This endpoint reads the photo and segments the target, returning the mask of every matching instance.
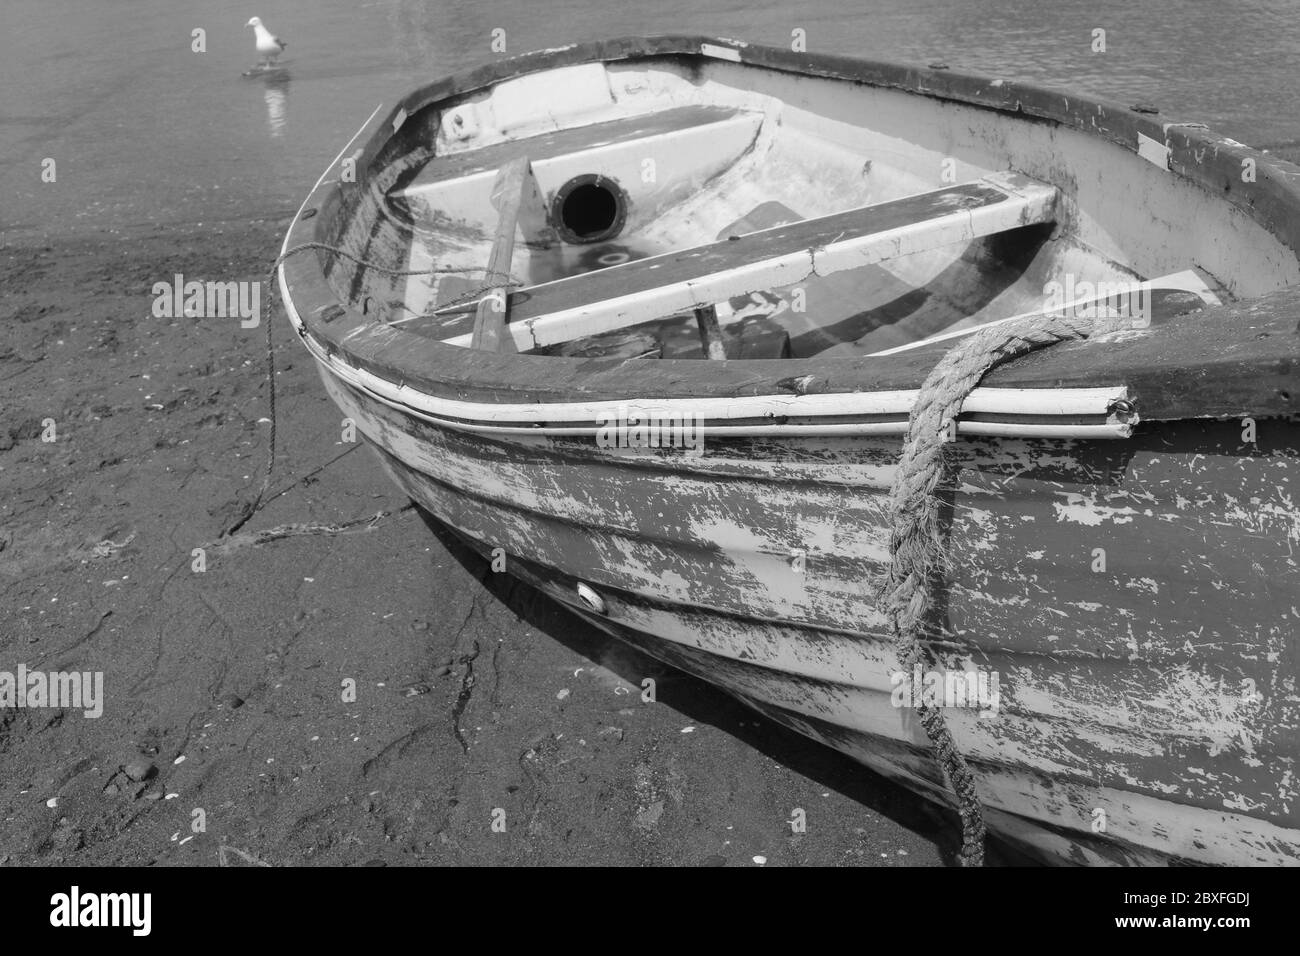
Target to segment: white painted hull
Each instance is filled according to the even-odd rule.
[[[808,463],[728,460],[725,451],[701,457],[697,475],[652,458],[624,462],[626,501],[598,498],[577,472],[582,449],[556,447],[552,438],[513,447],[424,425],[358,393],[322,370],[329,394],[379,449],[384,467],[411,497],[486,554],[503,547],[510,570],[628,643],[729,690],[765,713],[943,804],[951,800],[914,711],[891,703],[891,677],[900,669],[873,598],[884,565],[887,522],[880,498],[892,478],[889,439],[866,439]],[[1149,862],[1174,859],[1226,864],[1275,865],[1300,863],[1300,835],[1284,814],[1263,820],[1232,809],[1242,787],[1267,786],[1252,809],[1287,806],[1293,794],[1290,774],[1274,772],[1292,759],[1295,744],[1270,721],[1296,711],[1297,699],[1282,678],[1280,710],[1265,711],[1241,700],[1239,680],[1267,681],[1249,666],[1226,680],[1182,650],[1156,594],[1167,580],[1125,588],[1134,596],[1070,638],[1036,634],[1035,617],[998,593],[1024,588],[1035,572],[1003,573],[998,538],[1020,515],[986,512],[991,496],[980,470],[1010,465],[1034,471],[1033,456],[1023,448],[975,461],[952,529],[955,542],[981,542],[980,594],[958,573],[952,617],[972,624],[959,630],[970,649],[946,655],[952,666],[993,668],[1002,675],[1002,707],[992,719],[965,708],[945,710],[955,740],[975,771],[992,830],[1045,857],[1076,862]],[[1092,524],[1134,521],[1112,490],[1105,506],[1079,482],[1060,482],[1047,509],[1058,528],[1031,528],[1047,549]],[[1234,633],[1258,635],[1267,654],[1290,661],[1288,621],[1269,623],[1264,582],[1258,620],[1238,618]],[[653,526],[658,507],[652,486],[664,500],[710,495],[681,507],[702,517],[695,530]],[[606,601],[606,615],[591,614],[574,591],[578,580],[590,583]],[[803,575],[791,570],[787,541],[804,545],[809,561]],[[1074,449],[1062,442],[1047,468],[1068,468]],[[1300,534],[1296,512],[1277,510],[1284,534]],[[1272,769],[1266,782],[1248,768],[1262,756]],[[1139,656],[1105,659],[1131,639]],[[716,476],[735,469],[750,475],[721,487]],[[1126,633],[1107,651],[1108,633],[1121,621]],[[783,533],[759,516],[780,509]],[[1194,781],[1201,791],[1195,804],[1180,792]],[[1227,536],[1225,547],[1256,530],[1244,527]],[[999,637],[1000,629],[1024,634],[1018,642]],[[1224,649],[1238,645],[1230,634],[1218,635]],[[1062,588],[1077,594],[1087,579]],[[1281,455],[1263,466],[1287,467]]]

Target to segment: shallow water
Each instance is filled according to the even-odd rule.
[[[595,6],[573,0],[449,0],[440,4],[413,0],[260,0],[236,7],[208,0],[4,0],[0,39],[0,224],[5,236],[130,231],[155,224],[205,223],[291,213],[327,164],[375,106],[441,75],[492,59],[492,32],[504,29],[508,53],[626,34],[677,32],[716,34],[787,46],[795,29],[803,30],[812,51],[930,62],[1054,84],[1133,103],[1154,102],[1169,119],[1205,122],[1231,137],[1294,157],[1300,148],[1299,10],[1288,0],[1245,0],[1222,6],[1191,0],[1073,4],[1058,0],[840,0],[815,4],[614,0]],[[257,61],[247,17],[254,12],[290,44],[279,72],[258,77],[241,76]],[[41,183],[42,160],[56,160],[57,182]],[[191,30],[205,29],[206,52],[193,52]],[[1095,29],[1105,29],[1106,53],[1092,52]]]

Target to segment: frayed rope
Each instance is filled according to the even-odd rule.
[[[942,505],[936,493],[949,477],[946,451],[964,400],[991,369],[1022,354],[1062,342],[1131,327],[1131,321],[1119,317],[1087,318],[1068,316],[1036,316],[1002,324],[975,333],[947,352],[925,379],[909,419],[909,427],[889,497],[889,508],[893,518],[889,546],[891,561],[881,599],[900,664],[907,674],[919,666],[928,671],[933,653],[926,642],[934,638],[929,618],[934,606],[934,593],[943,586],[946,571],[945,546],[941,525]],[[960,861],[963,866],[983,866],[986,829],[981,804],[970,767],[956,746],[941,709],[917,701],[920,722],[957,800],[963,835]]]

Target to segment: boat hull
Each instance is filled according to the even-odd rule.
[[[1300,808],[1296,799],[1300,517],[1293,488],[1300,448],[1296,371],[1300,366],[1300,169],[1192,124],[1068,93],[953,70],[855,61],[695,36],[603,41],[541,52],[434,82],[375,112],[320,177],[288,231],[278,277],[290,319],[338,403],[403,490],[477,549],[619,638],[716,683],[778,720],[945,804],[953,802],[910,697],[941,688],[944,720],[970,768],[991,829],[1048,859],[1072,862],[1290,864],[1300,861]],[[889,498],[911,412],[935,390],[928,377],[961,333],[1023,313],[1039,321],[1138,277],[1170,297],[1167,308],[1130,309],[1132,327],[1054,345],[989,371],[953,417],[938,505],[947,563],[925,639],[934,672],[902,674],[879,597],[891,562]],[[626,250],[551,242],[545,230],[576,225],[558,204],[569,187],[607,178]],[[727,353],[723,326],[752,306],[783,323],[791,358]],[[654,324],[681,310],[700,329],[699,359],[687,359],[669,336],[588,353],[591,337]],[[692,431],[692,441],[650,448],[640,440],[647,410]],[[997,216],[963,212],[980,195]]]
[[[952,638],[937,649],[949,672],[997,675],[996,705],[944,708],[954,738],[974,770],[992,830],[1046,859],[1062,862],[1280,864],[1300,863],[1300,817],[1293,774],[1298,750],[1296,559],[1300,514],[1288,483],[1300,451],[1300,425],[1270,419],[1249,436],[1238,422],[1181,422],[1144,426],[1125,442],[980,439],[953,445],[954,479],[945,517],[951,558],[942,620]],[[507,569],[626,642],[718,685],[787,726],[826,743],[941,804],[952,800],[913,709],[899,699],[902,676],[876,598],[888,564],[888,492],[901,446],[896,436],[707,439],[701,456],[678,449],[606,449],[590,438],[488,434],[430,424],[320,368],[330,396],[376,448],[384,466],[403,491],[486,555],[505,556]]]

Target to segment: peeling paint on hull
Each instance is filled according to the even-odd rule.
[[[1295,635],[1300,631],[1300,511],[1291,479],[1300,453],[1300,425],[1282,420],[1260,422],[1257,445],[1243,445],[1237,423],[1195,422],[1144,427],[1126,442],[978,440],[959,444],[949,532],[952,556],[945,614],[952,641],[937,650],[949,666],[998,673],[1002,706],[992,719],[963,708],[946,710],[955,740],[974,768],[992,829],[1046,858],[1067,862],[1300,863],[1300,814],[1295,781],[1300,703]],[[505,548],[508,569],[590,618],[575,594],[578,580],[597,590],[607,607],[595,623],[631,644],[723,687],[774,718],[943,803],[949,798],[912,711],[891,705],[891,676],[899,669],[874,598],[886,566],[889,516],[884,503],[901,443],[886,437],[727,440],[694,458],[667,451],[615,455],[588,439],[493,437],[444,429],[404,415],[321,371],[330,395],[379,451],[381,461],[404,491],[485,553]],[[807,554],[802,574],[790,567],[795,548]]]

